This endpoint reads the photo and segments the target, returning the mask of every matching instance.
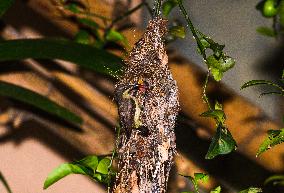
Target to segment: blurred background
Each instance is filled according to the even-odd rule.
[[[255,8],[258,0],[243,1],[245,0],[216,1],[200,0],[198,1],[183,1],[196,27],[219,43],[225,44],[226,53],[236,59],[236,66],[226,74],[220,84],[210,80],[209,91],[210,98],[222,102],[227,118],[227,125],[239,145],[236,152],[210,160],[204,158],[215,130],[214,122],[198,115],[206,110],[206,106],[202,101],[202,86],[205,76],[206,67],[196,49],[196,44],[189,30],[185,39],[178,39],[168,45],[169,64],[180,90],[181,113],[177,121],[176,129],[178,152],[169,187],[169,193],[189,191],[191,184],[176,173],[191,175],[195,172],[206,172],[212,177],[210,183],[202,185],[202,193],[220,184],[225,192],[236,192],[250,186],[263,187],[264,180],[271,175],[284,173],[284,147],[280,145],[256,158],[255,155],[260,144],[266,136],[267,129],[281,129],[283,113],[283,98],[276,96],[257,97],[263,90],[256,87],[240,91],[240,86],[248,80],[257,79],[275,80],[280,78],[284,57],[282,40],[263,36],[256,32],[256,27],[273,25],[271,21],[263,17]],[[45,96],[78,114],[83,118],[84,124],[79,128],[74,127],[32,107],[1,96],[0,111],[0,170],[15,193],[71,193],[75,192],[96,193],[105,192],[104,188],[83,176],[77,175],[68,176],[46,190],[42,189],[44,180],[53,169],[62,163],[76,160],[90,154],[107,155],[112,151],[115,139],[115,127],[118,121],[117,109],[113,99],[115,79],[79,67],[75,64],[60,60],[27,60],[15,62],[1,62],[0,80],[7,81],[28,88]],[[1,20],[1,39],[43,38],[62,37],[74,40],[78,32],[82,28],[74,18],[74,14],[62,9],[56,0],[17,0]],[[116,18],[126,11],[138,5],[142,0],[82,0],[82,4],[88,7],[91,12],[111,18]],[[147,8],[143,7],[130,16],[117,23],[115,27],[121,31],[129,42],[128,51],[142,34],[150,17]],[[170,20],[178,20],[185,25],[184,19],[177,8],[171,13]],[[269,185],[264,187],[264,192],[284,192],[282,188]],[[121,56],[125,55],[122,50],[109,48],[109,51]],[[0,183],[0,192],[7,192]],[[98,23],[103,21],[93,18]],[[148,1],[151,6],[153,1]]]

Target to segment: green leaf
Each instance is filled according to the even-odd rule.
[[[7,82],[0,81],[0,95],[7,97],[29,104],[49,113],[53,115],[55,115],[63,119],[72,123],[78,124],[82,124],[82,119],[78,116],[68,110],[45,97],[32,91],[18,86]]]
[[[8,184],[8,183],[3,174],[0,172],[0,181],[2,182],[8,193],[12,193],[12,191]]]
[[[213,55],[212,55],[207,58],[207,60],[208,66],[211,67],[215,68],[223,72],[225,72],[234,67],[235,63],[235,60],[232,58],[227,56],[223,57],[222,57],[219,59],[218,59]]]
[[[97,181],[102,182],[103,180],[102,174],[98,173],[96,173],[95,172],[94,177]]]
[[[99,158],[97,156],[91,155],[93,156],[88,156],[78,161],[77,161],[70,163],[66,163],[61,165],[52,171],[48,176],[44,183],[44,189],[48,188],[50,186],[59,180],[70,174],[81,174],[89,176],[92,179],[102,183],[107,184],[109,185],[111,181],[115,175],[116,174],[112,171],[109,158],[102,158],[99,162]]]
[[[75,36],[75,40],[77,43],[86,44],[86,45],[90,44],[90,34],[85,30],[79,30]]]
[[[89,175],[86,173],[88,173],[86,168],[84,168],[84,166],[77,165],[75,164],[66,163],[61,165],[55,169],[49,174],[44,183],[44,189],[46,189],[53,184],[63,178],[70,174],[78,174]]]
[[[121,42],[125,44],[126,46],[127,44],[127,40],[124,35],[123,35],[119,32],[113,29],[109,29],[111,30],[107,31],[106,36],[106,40],[108,41],[117,42]]]
[[[96,48],[92,46],[79,44],[72,41],[55,39],[25,39],[21,40],[16,40],[0,41],[0,62],[3,61],[20,60],[29,58],[40,59],[60,59],[72,62],[85,68],[104,74],[111,75],[115,77],[121,74],[121,69],[123,65],[122,59],[112,54],[100,49]]]
[[[110,163],[111,165],[111,160],[108,158],[104,158],[101,160],[100,161],[96,170],[96,172],[103,174],[107,174],[109,173]]]
[[[215,81],[220,81],[223,77],[224,72],[223,74],[223,72],[216,68],[211,67],[211,72],[213,77]]]
[[[78,18],[77,20],[82,24],[87,26],[93,29],[98,29],[99,27],[99,26],[94,20],[86,18]]]
[[[203,40],[204,39],[209,43],[210,47],[210,48],[213,52],[215,57],[219,58],[218,59],[223,55],[224,55],[223,50],[225,47],[225,45],[222,45],[217,43],[210,38],[206,36],[203,36]]]
[[[268,136],[262,143],[259,148],[256,156],[259,156],[261,154],[274,146],[284,142],[284,128],[280,129],[282,130],[269,130],[268,132]]]
[[[210,43],[204,38],[201,38],[200,41],[203,46],[205,49],[210,47]]]
[[[168,0],[164,2],[162,6],[162,14],[167,17],[170,13],[172,9],[178,5],[178,1],[176,0]]]
[[[209,192],[211,193],[221,193],[221,187],[219,186],[214,189]]]
[[[216,134],[215,134],[209,147],[209,149],[205,157],[207,159],[212,159],[218,155],[220,155],[227,154],[236,149],[236,143],[231,134],[229,130],[220,124],[219,124],[217,128]]]
[[[265,180],[264,185],[266,185],[270,183],[273,183],[273,185],[277,185],[281,184],[280,185],[284,184],[284,175],[274,175],[272,176],[271,176]]]
[[[208,174],[200,173],[194,173],[194,178],[196,181],[200,181],[204,183],[208,182],[209,178],[209,175]]]
[[[73,163],[78,164],[90,169],[92,169],[95,174],[99,161],[99,160],[97,156],[91,155],[93,156],[88,156],[78,161],[77,161]]]
[[[223,73],[234,67],[235,63],[235,60],[232,58],[227,56],[221,57],[219,59],[214,55],[210,55],[206,60],[208,67],[211,68],[211,72],[213,76],[216,81],[220,81],[222,79],[223,75]]]
[[[273,30],[275,29],[267,27],[261,26],[263,27],[258,27],[256,31],[260,34],[265,36],[272,37],[276,37],[277,35],[277,33]]]
[[[251,187],[245,190],[240,191],[239,193],[257,193],[262,192],[262,189],[260,188]]]
[[[185,33],[185,28],[182,26],[174,26],[169,29],[169,33],[175,37],[182,38],[182,39],[185,38],[186,32]]]
[[[223,110],[210,110],[208,111],[203,113],[199,116],[206,117],[211,117],[217,119],[218,122],[223,124],[224,123],[226,118],[225,114]]]
[[[79,6],[75,3],[71,3],[67,5],[65,5],[65,9],[66,9],[76,14],[76,13],[80,13],[80,11]]]
[[[0,3],[0,17],[2,17],[7,10],[11,7],[14,2],[14,0],[1,0]]]
[[[270,81],[266,80],[252,80],[250,81],[249,81],[245,83],[241,86],[241,90],[242,89],[253,86],[260,85],[268,85],[273,86],[281,90],[281,87],[278,85]]]
[[[267,92],[261,93],[259,97],[261,97],[265,95],[271,95],[272,94],[284,96],[284,93],[272,91],[271,92]]]
[[[223,108],[222,104],[220,104],[217,100],[214,107],[216,111],[217,110],[222,110],[223,112]]]

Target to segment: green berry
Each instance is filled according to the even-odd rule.
[[[274,17],[278,12],[277,0],[266,0],[263,6],[263,8],[262,12],[263,16],[268,17]]]

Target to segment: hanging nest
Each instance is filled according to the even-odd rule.
[[[157,16],[154,20],[150,20],[146,31],[143,36],[135,45],[126,61],[126,68],[124,74],[116,85],[115,96],[119,111],[121,130],[118,146],[118,166],[119,170],[113,190],[113,192],[120,193],[162,193],[166,192],[167,183],[176,150],[175,136],[174,132],[175,120],[179,110],[178,95],[178,91],[176,82],[173,78],[168,66],[168,59],[163,38],[167,32],[167,21]]]

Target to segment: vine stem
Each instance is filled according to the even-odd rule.
[[[182,0],[178,0],[178,4],[181,11],[185,18],[192,33],[197,43],[198,47],[199,48],[202,55],[204,61],[207,63],[207,59],[206,54],[204,50],[204,47],[198,35],[199,32],[199,34],[202,33],[195,29],[195,28],[185,8],[182,3]],[[206,103],[210,111],[211,110],[212,110],[211,104],[210,103],[206,92],[208,84],[210,73],[211,69],[209,67],[208,70],[203,87],[203,91],[202,96],[203,101]],[[203,34],[200,35],[204,36]]]
[[[197,31],[194,26],[189,16],[188,15],[188,14],[182,3],[182,0],[178,0],[178,4],[181,11],[185,18],[192,33],[197,43],[198,47],[200,50],[202,54],[203,59],[206,61],[206,54],[204,50],[204,46],[203,46],[199,37],[197,34]]]
[[[127,11],[113,20],[111,22],[109,26],[105,28],[104,32],[104,36],[106,36],[106,32],[109,30],[118,22],[130,15],[141,8],[142,6],[146,6],[147,9],[151,14],[149,5],[146,1],[142,1],[142,2],[133,8]]]
[[[208,84],[210,73],[210,67],[207,72],[207,73],[203,87],[203,91],[202,96],[203,94],[202,98],[207,105],[210,111],[211,110],[212,110],[211,104],[210,103],[206,92]]]

